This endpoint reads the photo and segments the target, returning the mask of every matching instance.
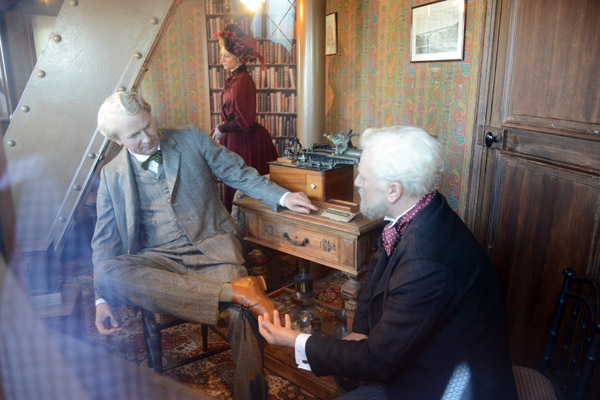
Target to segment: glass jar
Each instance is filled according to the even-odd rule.
[[[310,334],[321,332],[322,322],[322,316],[320,311],[310,302],[306,302],[303,304],[298,305],[291,310],[290,315],[292,323],[292,328],[295,330]]]

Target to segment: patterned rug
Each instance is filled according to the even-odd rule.
[[[80,268],[79,273],[72,275],[71,281],[81,283],[88,338],[92,344],[141,366],[147,366],[147,361],[140,314],[136,315],[130,307],[123,307],[113,310],[123,330],[106,338],[97,333],[94,323],[94,298],[91,268]],[[169,371],[163,374],[194,388],[198,388],[218,399],[232,399],[234,367],[230,350]],[[198,324],[188,323],[163,330],[163,365],[187,358],[201,352],[201,330]],[[336,272],[328,275],[314,283],[314,289],[321,303],[319,307],[325,321],[335,321],[334,307],[340,307],[340,286],[345,279],[342,274]],[[309,393],[270,370],[266,370],[270,400],[289,399],[319,399],[318,393]],[[275,299],[276,307],[283,312],[287,312],[293,308],[289,291],[284,290]],[[219,336],[209,330],[209,350],[226,344]],[[343,335],[342,324],[337,323],[334,332],[327,332],[336,336]],[[294,272],[293,267],[287,271],[293,277]]]

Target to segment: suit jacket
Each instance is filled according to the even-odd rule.
[[[457,364],[467,362],[471,373],[471,391],[474,399],[516,399],[508,345],[504,299],[493,267],[477,241],[461,220],[450,208],[438,192],[433,199],[413,220],[389,259],[381,244],[370,265],[366,282],[361,292],[353,327],[354,332],[367,334],[369,339],[360,341],[346,341],[312,335],[306,343],[307,358],[315,375],[337,375],[383,383],[389,398],[416,399],[440,399]]]
[[[235,234],[236,224],[221,202],[214,183],[213,173],[228,185],[242,190],[245,194],[260,200],[273,209],[277,209],[279,199],[287,191],[257,173],[254,169],[247,167],[239,156],[213,141],[210,136],[191,126],[181,129],[161,129],[161,149],[165,174],[171,196],[170,203],[177,218],[191,242],[204,254],[216,260],[240,264],[244,263],[239,240]],[[97,210],[98,216],[92,244],[94,266],[106,258],[127,254],[134,254],[140,250],[140,209],[136,181],[127,149],[123,148],[115,158],[102,169],[97,198]]]

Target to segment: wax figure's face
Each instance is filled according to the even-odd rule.
[[[234,55],[225,49],[226,48],[221,47],[221,52],[220,50],[221,58],[221,62],[223,66],[226,70],[231,70],[237,67],[240,63],[238,58]]]
[[[157,129],[150,115],[147,111],[142,111],[134,116],[115,114],[107,114],[106,123],[110,126],[115,134],[113,140],[119,144],[123,145],[133,153],[143,155],[151,155],[157,151],[160,141]]]
[[[358,174],[354,182],[355,186],[359,188],[359,193],[361,197],[360,211],[368,218],[377,219],[384,217],[387,210],[387,204],[385,194],[385,190],[374,174],[374,170],[376,167],[376,157],[369,149],[363,150],[358,168]]]

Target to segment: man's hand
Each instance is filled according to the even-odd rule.
[[[273,316],[274,320],[272,324],[268,313],[266,313],[262,316],[258,316],[259,333],[271,344],[293,348],[294,349],[296,337],[301,333],[291,329],[291,319],[288,313],[285,316],[285,326],[281,326],[278,310],[273,310]]]
[[[353,332],[343,338],[343,340],[350,340],[357,341],[365,339],[368,339],[368,336],[363,334]]]
[[[310,214],[310,211],[316,211],[319,209],[312,204],[310,200],[306,194],[302,192],[296,192],[294,193],[290,193],[286,195],[283,201],[285,207],[292,211],[305,214]]]
[[[108,335],[122,330],[114,317],[111,309],[108,303],[104,302],[96,306],[96,313],[95,324],[98,330],[101,335]],[[105,326],[105,321],[108,321],[107,326]]]

